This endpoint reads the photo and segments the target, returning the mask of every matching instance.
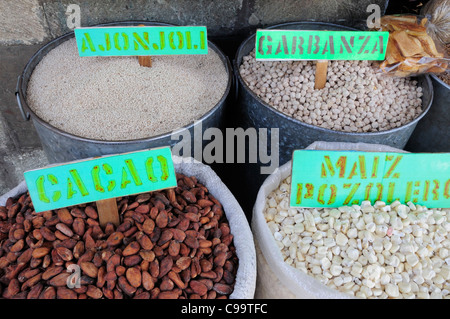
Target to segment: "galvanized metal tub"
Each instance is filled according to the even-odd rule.
[[[280,165],[290,160],[294,149],[302,149],[316,141],[343,142],[361,142],[373,144],[382,144],[398,148],[403,149],[417,124],[426,114],[430,108],[431,103],[433,99],[433,88],[429,76],[421,76],[417,78],[419,85],[423,87],[423,112],[417,118],[403,126],[394,129],[378,132],[359,133],[335,131],[308,124],[293,118],[277,110],[265,102],[252,92],[239,73],[239,67],[244,56],[248,55],[255,46],[255,35],[252,35],[243,42],[239,48],[234,61],[234,69],[237,80],[238,88],[238,99],[239,105],[243,112],[244,122],[248,127],[263,128],[279,128],[280,132]],[[355,30],[351,28],[327,23],[301,22],[299,23],[287,23],[270,27],[274,29],[313,30]]]
[[[180,140],[171,140],[172,132],[168,132],[163,134],[146,138],[140,139],[117,141],[108,141],[85,138],[65,132],[51,125],[43,120],[33,112],[27,104],[27,88],[32,72],[37,65],[47,53],[62,43],[74,37],[74,32],[71,32],[53,40],[44,46],[34,54],[25,67],[22,74],[19,76],[16,91],[16,97],[19,108],[25,120],[31,119],[35,127],[45,153],[50,163],[58,163],[93,157],[134,151],[163,146],[173,146]],[[223,127],[223,122],[225,109],[228,102],[228,97],[233,81],[231,64],[228,59],[216,45],[208,40],[208,46],[218,54],[225,67],[228,77],[228,81],[226,89],[221,99],[205,114],[200,119],[202,126],[202,131],[210,127]],[[114,23],[102,24],[98,26],[135,26],[141,24],[152,26],[171,26],[168,24],[155,22],[141,21],[127,21]],[[189,131],[191,138],[191,154],[183,154],[183,156],[189,156],[194,157],[194,121],[176,131],[178,132]],[[203,141],[195,141],[198,143]]]
[[[277,110],[265,102],[252,92],[240,75],[239,70],[243,57],[249,54],[255,47],[255,34],[246,39],[240,46],[236,54],[233,64],[236,80],[236,101],[235,111],[239,118],[238,126],[245,128],[253,127],[257,129],[268,128],[268,141],[270,141],[272,128],[279,128],[279,166],[291,160],[293,150],[304,148],[316,141],[365,143],[374,144],[381,144],[403,149],[417,124],[427,114],[433,99],[433,88],[429,76],[421,76],[417,78],[419,85],[423,87],[423,113],[411,122],[401,127],[380,132],[368,133],[350,133],[331,130],[308,124],[293,118]],[[236,185],[235,194],[249,217],[258,189],[267,176],[260,174],[261,163],[247,163],[244,167],[237,166],[244,178],[242,185]],[[329,23],[307,22],[295,22],[276,25],[268,28],[279,29],[304,30],[356,30],[348,27]],[[238,192],[239,186],[244,193]]]
[[[435,75],[431,75],[431,79],[433,87],[434,95],[433,101],[429,111],[417,125],[408,142],[405,149],[412,152],[450,152],[450,85],[447,84]]]

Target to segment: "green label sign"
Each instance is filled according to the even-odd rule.
[[[396,200],[405,203],[409,201],[432,208],[450,208],[450,153],[402,153],[380,152],[332,151],[304,150],[297,150],[293,152],[292,169],[292,177],[290,205],[298,207],[336,207],[356,204],[360,204],[364,199],[373,202],[380,200],[389,204]]]
[[[170,148],[162,148],[103,157],[33,170],[24,173],[25,180],[36,212],[55,209],[99,200],[176,187],[177,183]]]
[[[384,60],[388,41],[389,32],[385,31],[381,32],[369,31],[315,31],[293,30],[257,30],[256,35],[256,59],[273,60]]]
[[[106,27],[78,28],[74,29],[79,55],[83,57],[92,56],[130,56],[161,55],[179,55],[208,54],[207,35],[207,29],[203,26],[162,27],[158,26],[144,26],[140,27]]]

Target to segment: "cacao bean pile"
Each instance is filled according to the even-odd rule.
[[[116,227],[109,222],[103,229],[99,223],[95,202],[55,210],[36,213],[28,193],[23,194],[18,198],[9,198],[4,206],[0,206],[0,294],[2,298],[27,299],[163,299],[226,298],[233,292],[238,263],[232,234],[221,204],[196,178],[177,174],[177,188],[117,198],[121,224]]]

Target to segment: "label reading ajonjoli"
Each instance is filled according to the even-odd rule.
[[[277,30],[257,30],[256,35],[256,59],[273,60],[384,60],[388,41],[389,32],[385,31],[380,32],[370,31],[333,31]]]
[[[84,161],[75,162],[24,172],[25,180],[36,212],[55,209],[105,199],[176,187],[177,183],[170,148],[162,148],[110,156],[106,156]]]
[[[207,29],[203,26],[182,26],[178,27],[144,26],[136,27],[98,27],[78,28],[74,29],[79,55],[83,57],[92,56],[130,56],[161,55],[177,55],[208,54],[207,35]]]
[[[389,203],[398,200],[405,203],[409,201],[432,208],[445,208],[450,207],[450,153],[402,153],[380,152],[332,151],[304,150],[296,150],[293,155],[292,168],[292,178],[290,204],[294,207],[336,207],[357,204],[364,200],[368,200],[374,203],[379,200]]]

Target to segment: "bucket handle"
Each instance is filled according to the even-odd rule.
[[[18,106],[24,120],[27,121],[30,119],[30,114],[27,112],[26,114],[22,104],[22,102],[21,97],[19,91],[21,79],[21,75],[20,77],[19,75],[15,93],[15,94]]]

